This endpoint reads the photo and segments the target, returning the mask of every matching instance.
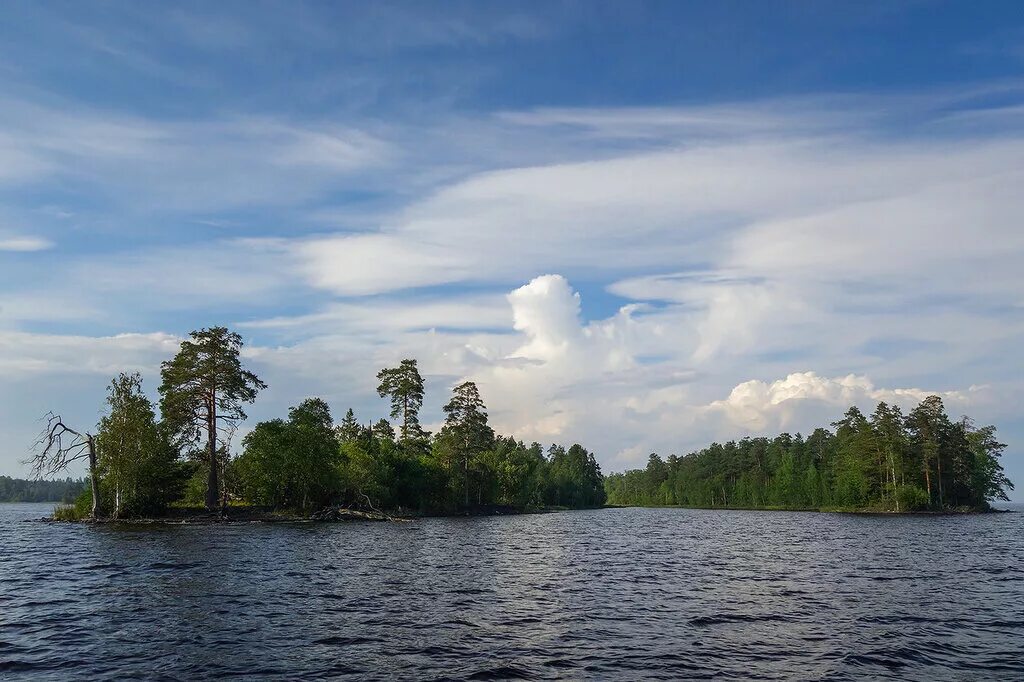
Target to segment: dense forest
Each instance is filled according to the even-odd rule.
[[[68,478],[60,480],[34,480],[18,479],[0,475],[0,502],[72,502],[79,496],[86,485],[85,480]]]
[[[820,508],[868,509],[899,511],[986,509],[992,499],[1008,500],[1007,491],[1014,487],[1004,474],[999,459],[1005,446],[997,440],[994,426],[976,427],[969,418],[950,420],[939,397],[929,396],[905,416],[898,407],[881,402],[869,417],[853,406],[833,425],[833,430],[818,428],[807,438],[785,434],[772,438],[749,438],[712,445],[696,453],[664,459],[651,453],[646,468],[609,475],[605,481],[608,503],[622,505],[676,505],[702,507],[815,509]]]
[[[74,506],[59,510],[63,518],[160,516],[171,506],[203,506],[212,511],[233,505],[253,505],[308,514],[332,506],[403,513],[440,514],[561,507],[577,508],[602,506],[605,501],[604,479],[594,455],[579,445],[542,447],[495,434],[476,384],[467,381],[456,386],[444,407],[445,423],[435,435],[423,429],[418,421],[426,386],[414,359],[377,373],[379,395],[389,406],[389,418],[360,422],[350,408],[338,424],[325,400],[310,397],[290,409],[286,417],[258,423],[242,440],[242,453],[232,457],[229,444],[245,415],[244,405],[253,403],[265,384],[241,365],[242,337],[221,326],[193,332],[174,357],[162,364],[159,406],[146,397],[139,373],[117,375],[109,386],[105,414],[93,431],[65,423],[59,415],[51,414],[30,460],[38,477],[56,475],[78,460],[89,463],[89,484]]]

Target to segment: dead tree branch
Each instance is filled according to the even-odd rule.
[[[79,431],[65,424],[60,415],[49,412],[44,417],[46,424],[40,435],[31,448],[31,456],[23,462],[31,467],[32,476],[37,479],[53,476],[64,471],[76,461],[88,460],[92,497],[91,517],[96,519],[99,503],[99,491],[94,437],[90,433]]]

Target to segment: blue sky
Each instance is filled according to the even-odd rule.
[[[1024,14],[1018,2],[923,2],[154,3],[9,2],[0,7],[0,431],[0,472],[17,474],[41,414],[52,408],[88,425],[101,413],[104,386],[118,370],[139,369],[154,392],[160,363],[191,328],[228,323],[246,337],[248,360],[271,386],[250,413],[255,420],[277,414],[307,395],[324,395],[338,413],[351,406],[367,421],[386,412],[373,388],[376,369],[408,356],[418,357],[428,378],[427,421],[437,421],[449,385],[466,377],[478,381],[498,429],[532,441],[580,441],[597,451],[607,471],[636,465],[652,450],[681,453],[715,439],[807,429],[839,416],[847,404],[891,400],[907,406],[930,392],[943,394],[950,411],[999,425],[1010,475],[1024,483],[1024,377],[1019,363],[1024,331],[1024,228]]]

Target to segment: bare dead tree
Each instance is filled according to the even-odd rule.
[[[32,456],[23,463],[30,465],[33,477],[37,479],[52,476],[66,470],[73,462],[88,459],[92,497],[91,518],[96,520],[99,504],[99,486],[97,472],[97,461],[94,436],[87,432],[81,432],[66,425],[59,415],[50,412],[45,415],[46,425],[31,450]]]

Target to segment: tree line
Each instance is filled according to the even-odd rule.
[[[0,476],[0,502],[58,502],[69,503],[75,501],[87,484],[83,479],[75,479],[69,478],[54,480],[35,480],[14,478],[7,476]]]
[[[905,416],[898,406],[880,402],[869,417],[853,406],[830,429],[818,428],[808,437],[784,433],[774,438],[747,438],[711,446],[683,457],[673,455],[665,459],[651,453],[645,468],[607,476],[605,481],[608,503],[623,505],[677,505],[697,507],[767,508],[840,508],[902,511],[987,509],[989,499],[1008,500],[1007,491],[1014,489],[999,463],[1005,446],[997,440],[995,426],[976,426],[970,418],[950,419],[939,396],[929,396]]]
[[[120,518],[159,515],[173,505],[226,509],[229,504],[249,504],[308,513],[332,505],[428,514],[464,512],[498,506],[522,510],[547,506],[594,507],[605,502],[604,478],[593,454],[580,445],[543,447],[496,434],[488,423],[487,409],[473,381],[457,385],[444,408],[445,422],[436,435],[424,430],[418,421],[426,386],[412,358],[378,372],[378,394],[390,403],[389,417],[361,423],[350,408],[336,425],[328,405],[320,398],[308,398],[289,410],[288,416],[258,423],[242,440],[242,453],[233,457],[229,448],[237,428],[246,417],[244,406],[253,403],[266,384],[241,364],[242,338],[222,326],[192,332],[172,359],[162,363],[158,406],[144,394],[140,373],[120,373],[108,386],[106,412],[94,430],[71,427],[59,415],[51,414],[29,461],[37,477],[56,475],[80,460],[88,463],[90,483],[77,502],[75,515]]]

